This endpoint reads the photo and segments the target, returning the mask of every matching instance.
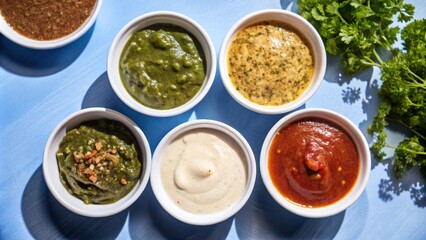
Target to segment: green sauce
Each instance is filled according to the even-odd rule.
[[[56,154],[58,162],[60,174],[60,181],[71,194],[79,198],[86,204],[106,204],[115,202],[129,193],[138,181],[141,173],[141,163],[139,158],[140,154],[136,139],[129,130],[121,122],[103,119],[102,120],[85,122],[76,128],[69,131],[63,138]]]
[[[126,89],[132,96],[136,100],[146,106],[155,109],[170,109],[183,105],[195,96],[203,84],[205,77],[204,54],[195,37],[182,28],[173,25],[157,24],[141,30],[133,34],[127,42],[122,52],[120,60],[119,69],[122,81]]]

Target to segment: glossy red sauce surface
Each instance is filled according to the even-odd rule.
[[[320,119],[303,119],[287,126],[279,130],[273,139],[268,154],[268,168],[272,182],[281,194],[286,198],[299,205],[307,207],[319,207],[328,205],[337,201],[345,196],[353,186],[356,181],[359,174],[360,164],[359,156],[356,147],[351,138],[343,131],[331,123]]]

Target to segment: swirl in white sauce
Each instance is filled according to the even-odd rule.
[[[180,136],[167,146],[163,156],[161,170],[162,180],[166,191],[176,204],[188,212],[197,213],[208,213],[217,212],[227,208],[233,204],[242,195],[247,183],[247,168],[244,162],[242,153],[240,148],[233,139],[218,131],[209,129],[203,129],[191,131]]]

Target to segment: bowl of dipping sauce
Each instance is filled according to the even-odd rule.
[[[74,41],[87,32],[94,23],[102,5],[103,0],[82,0],[78,1],[50,0],[37,1],[19,0],[0,0],[0,12],[2,17],[0,19],[0,33],[12,41],[22,46],[34,49],[51,49],[61,47]]]
[[[50,135],[45,148],[43,158],[43,173],[47,186],[55,198],[66,208],[77,214],[90,217],[103,217],[112,215],[122,211],[131,205],[141,194],[147,185],[151,168],[151,153],[149,144],[144,134],[136,124],[128,118],[120,113],[106,108],[87,108],[72,114],[59,123]]]
[[[159,11],[146,14],[135,18],[122,28],[116,36],[111,46],[108,57],[108,75],[112,88],[120,99],[131,108],[141,113],[152,116],[165,117],[177,115],[190,109],[200,102],[208,92],[214,80],[216,68],[216,57],[214,47],[206,31],[195,21],[188,17],[178,13],[165,11]]]
[[[370,173],[371,159],[368,145],[361,131],[347,118],[335,112],[323,109],[307,109],[294,112],[284,117],[273,126],[265,138],[261,151],[260,162],[260,170],[263,181],[271,196],[284,208],[298,215],[313,218],[319,218],[334,215],[343,211],[356,201],[365,189]]]
[[[250,146],[241,134],[231,127],[223,123],[211,120],[196,120],[180,124],[163,137],[156,149],[153,156],[153,163],[151,173],[151,184],[154,194],[161,205],[170,215],[183,222],[194,225],[208,225],[222,222],[235,214],[244,206],[251,194],[254,186],[256,175],[256,165],[254,156]]]
[[[324,77],[326,65],[326,52],[321,38],[313,26],[299,15],[285,10],[272,9],[270,10],[261,10],[247,15],[239,20],[230,28],[223,41],[219,55],[219,65],[221,77],[225,88],[234,99],[243,106],[253,111],[264,114],[279,114],[291,111],[305,103],[318,89]]]

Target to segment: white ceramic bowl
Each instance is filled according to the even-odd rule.
[[[305,103],[316,91],[319,87],[324,77],[326,66],[326,52],[321,37],[310,23],[297,14],[286,10],[272,9],[267,9],[254,12],[247,15],[236,22],[230,29],[226,35],[222,43],[219,55],[219,67],[222,81],[226,89],[233,98],[244,107],[253,111],[264,114],[281,114],[295,109]],[[313,78],[310,84],[301,96],[292,102],[278,106],[268,106],[257,104],[249,100],[236,90],[231,81],[228,74],[227,59],[227,55],[228,49],[231,44],[234,37],[241,30],[252,25],[264,21],[278,21],[296,30],[305,37],[306,41],[310,43],[314,57],[315,67]]]
[[[50,191],[57,200],[66,208],[77,214],[90,217],[103,217],[112,215],[120,212],[124,210],[137,200],[145,188],[149,179],[151,167],[151,152],[149,144],[144,134],[136,124],[128,118],[120,113],[106,108],[87,108],[74,113],[69,116],[59,123],[50,136],[45,147],[43,158],[43,174],[47,185]],[[118,121],[124,124],[132,133],[135,137],[137,141],[141,151],[142,166],[140,179],[131,191],[121,199],[116,202],[109,204],[86,204],[78,198],[70,194],[65,188],[60,181],[58,166],[56,155],[60,143],[66,132],[74,128],[83,122],[98,119],[108,119]]]
[[[110,48],[107,65],[109,81],[113,89],[117,95],[126,105],[139,112],[147,115],[161,117],[167,117],[177,115],[190,109],[200,102],[208,92],[214,80],[216,69],[216,53],[212,42],[206,31],[195,21],[188,17],[178,13],[166,11],[159,11],[145,14],[134,19],[123,27],[116,36]],[[203,84],[197,94],[189,101],[183,105],[175,108],[164,110],[160,110],[147,107],[135,100],[127,91],[122,83],[119,71],[119,64],[120,58],[123,48],[130,37],[133,33],[155,24],[171,24],[183,28],[192,34],[199,42],[205,54],[206,68],[206,76]]]
[[[0,17],[0,33],[2,34],[10,40],[22,46],[34,49],[52,49],[64,46],[74,41],[80,37],[89,30],[92,25],[93,25],[100,10],[103,0],[97,0],[91,15],[77,30],[70,34],[61,38],[52,40],[45,40],[47,41],[39,40],[35,40],[24,36],[20,34],[13,30],[3,17]]]
[[[163,137],[156,149],[153,156],[153,161],[151,173],[151,184],[154,194],[161,205],[167,212],[175,218],[183,222],[194,225],[208,225],[221,222],[229,218],[239,211],[245,204],[249,198],[253,190],[256,176],[256,168],[255,157],[249,144],[240,133],[231,127],[223,123],[212,120],[196,120],[184,123],[176,127]],[[233,203],[227,208],[219,212],[202,214],[197,214],[189,212],[178,206],[171,198],[164,188],[164,187],[161,175],[161,169],[164,151],[166,147],[180,135],[195,129],[212,129],[220,132],[230,137],[242,151],[243,159],[245,161],[247,169],[247,179],[245,188],[242,194],[237,201]]]
[[[313,218],[318,218],[330,216],[337,214],[343,211],[353,204],[360,196],[364,190],[369,179],[371,163],[370,152],[369,147],[362,133],[357,126],[341,114],[329,110],[321,109],[304,109],[292,113],[284,117],[273,126],[267,135],[264,141],[261,152],[260,161],[260,170],[263,182],[271,196],[283,207],[289,211],[301,216]],[[298,205],[284,198],[275,187],[271,180],[268,169],[268,154],[270,145],[276,133],[282,128],[294,122],[305,118],[317,118],[325,120],[335,124],[347,133],[352,139],[357,148],[360,161],[359,175],[354,185],[348,194],[338,201],[326,206],[310,208]]]

